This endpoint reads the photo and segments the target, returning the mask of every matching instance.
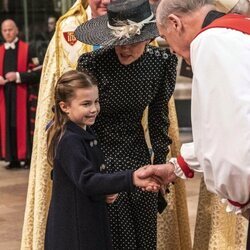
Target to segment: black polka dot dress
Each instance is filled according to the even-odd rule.
[[[106,168],[102,170],[110,173],[128,169],[136,169],[151,162],[150,154],[145,140],[143,128],[141,123],[143,112],[147,106],[149,107],[148,116],[148,122],[150,138],[154,154],[154,163],[165,163],[169,145],[171,141],[167,134],[169,124],[167,103],[173,93],[176,79],[176,69],[177,59],[168,50],[150,46],[147,46],[143,55],[136,61],[129,65],[121,65],[113,47],[106,49],[102,48],[93,52],[84,54],[79,58],[78,65],[78,70],[82,71],[86,70],[94,75],[98,82],[100,99],[101,111],[93,127],[98,137],[99,142],[105,156]],[[118,199],[112,204],[108,206],[111,228],[112,238],[114,249],[119,250],[139,249],[144,250],[156,249],[157,194],[145,192],[137,189],[136,192],[130,193],[125,192],[119,194]]]

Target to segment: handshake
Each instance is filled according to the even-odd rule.
[[[165,163],[167,164],[153,165],[148,165],[141,167],[135,171],[133,173],[133,184],[138,187],[140,188],[144,191],[154,192],[158,192],[164,184],[165,185],[166,185],[174,181],[177,177],[174,172],[175,168],[173,164],[171,163]],[[109,204],[113,203],[117,198],[118,194],[112,194],[106,196],[106,202]]]
[[[173,164],[171,163],[165,163],[167,164],[153,165],[147,165],[140,168],[136,170],[133,174],[133,184],[138,187],[143,188],[141,189],[145,191],[158,192],[162,185],[166,185],[174,181],[177,177],[174,172],[175,168]]]

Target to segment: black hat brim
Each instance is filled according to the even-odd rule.
[[[75,31],[75,35],[78,40],[84,43],[92,45],[98,45],[105,46],[109,45],[113,46],[122,45],[126,45],[140,42],[153,39],[159,35],[155,22],[151,22],[144,25],[140,32],[140,34],[136,34],[128,38],[126,37],[121,38],[117,38],[112,34],[112,30],[108,26],[108,19],[107,14],[102,16],[94,18],[78,26]]]

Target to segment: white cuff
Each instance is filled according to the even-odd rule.
[[[249,202],[246,206],[242,207],[238,207],[233,205],[226,199],[221,199],[221,202],[224,204],[226,204],[226,212],[230,213],[241,214],[245,212],[246,210],[250,209],[250,204]]]
[[[181,178],[182,179],[187,179],[187,178],[183,171],[179,165],[176,158],[172,158],[168,161],[173,164],[175,168],[174,171],[175,175]]]
[[[19,72],[16,72],[16,83],[21,83],[21,80]]]

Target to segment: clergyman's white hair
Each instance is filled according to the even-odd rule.
[[[166,19],[169,15],[175,13],[175,14],[180,13],[186,13],[190,12],[190,13],[198,8],[201,8],[202,6],[209,5],[213,5],[214,0],[161,0],[159,4],[157,9],[156,16],[157,21],[159,24],[164,26]]]

